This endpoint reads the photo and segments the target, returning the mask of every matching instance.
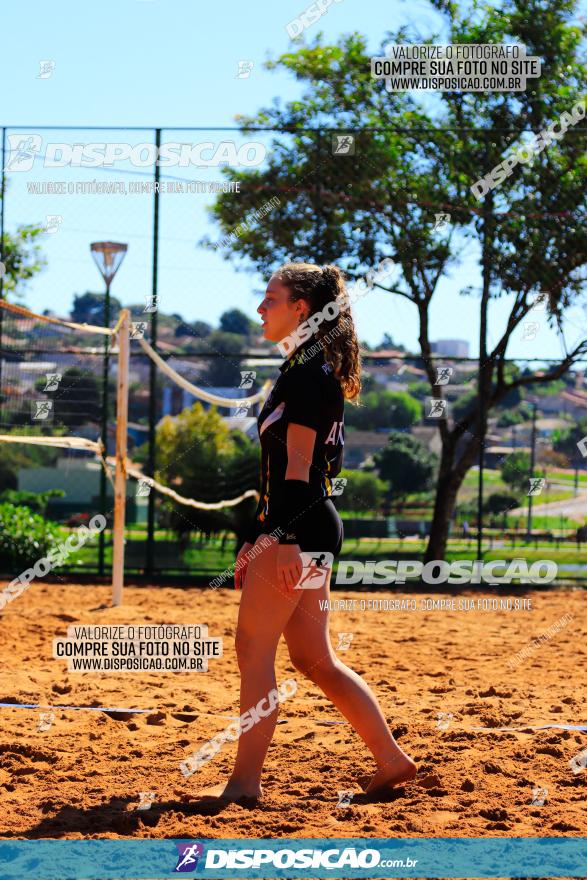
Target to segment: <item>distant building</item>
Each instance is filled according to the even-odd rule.
[[[230,416],[223,418],[223,421],[230,430],[240,430],[252,440],[258,442],[257,420],[256,417],[240,417]]]
[[[426,381],[427,377],[425,371],[407,362],[400,363],[396,362],[391,362],[381,365],[372,365],[367,362],[363,362],[364,372],[370,376],[380,385],[389,391],[406,391],[406,387],[409,382],[420,381]]]
[[[412,427],[411,434],[424,445],[425,445],[430,452],[440,455],[442,451],[442,442],[440,434],[437,428],[433,426],[422,426],[418,425]]]
[[[344,460],[344,468],[357,469],[369,458],[384,447],[388,439],[388,435],[372,431],[366,431],[354,429],[345,432]]]
[[[503,463],[504,459],[512,453],[516,453],[523,452],[529,455],[532,447],[523,445],[490,445],[485,449],[484,460],[484,466],[489,469],[499,469]]]
[[[99,462],[78,459],[71,457],[62,457],[58,459],[55,467],[43,467],[21,468],[18,473],[18,491],[38,493],[45,492],[51,489],[60,489],[66,492],[64,496],[50,499],[48,506],[49,515],[62,520],[75,513],[88,512],[91,516],[100,511],[100,488],[101,466]],[[146,522],[148,498],[144,496],[137,496],[137,482],[133,479],[127,479],[127,522]],[[110,481],[106,481],[106,493],[109,509],[113,503],[113,491]]]
[[[559,394],[544,396],[539,398],[539,408],[545,414],[559,416],[563,414],[576,419],[584,418],[587,414],[587,392],[580,390],[564,390]]]
[[[162,391],[162,402],[161,415],[177,415],[184,410],[192,407],[195,402],[200,402],[204,409],[208,409],[212,404],[198,398],[190,392],[176,385],[165,385]],[[205,387],[206,392],[217,396],[235,399],[245,398],[255,393],[251,389],[228,387]],[[222,407],[218,408],[222,415],[236,416],[239,407]],[[249,407],[249,415],[257,415],[263,402],[254,404]]]
[[[432,353],[450,357],[469,357],[469,345],[468,341],[455,339],[442,339],[431,343],[431,349]]]

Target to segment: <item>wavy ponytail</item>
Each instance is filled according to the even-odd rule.
[[[314,334],[325,351],[325,359],[332,367],[334,374],[339,381],[346,399],[355,400],[361,391],[359,345],[346,291],[344,276],[341,270],[335,265],[326,265],[322,267],[307,263],[287,263],[272,274],[289,289],[291,301],[304,300],[309,306],[308,318],[315,313],[323,310],[328,303],[337,301],[340,307],[336,316],[331,319],[325,318]]]

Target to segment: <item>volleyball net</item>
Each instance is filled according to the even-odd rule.
[[[180,522],[178,533],[229,526],[242,506],[245,519],[251,515],[250,503],[257,500],[258,464],[249,456],[236,457],[231,467],[213,466],[198,445],[198,432],[190,436],[185,417],[198,401],[210,419],[201,430],[211,430],[215,423],[211,408],[234,413],[227,428],[241,427],[267,395],[270,382],[249,394],[245,383],[230,395],[194,378],[199,368],[176,353],[164,357],[143,337],[144,323],[133,321],[129,309],[122,309],[113,327],[58,318],[50,314],[40,314],[1,300],[2,344],[0,355],[0,486],[15,491],[17,500],[31,493],[48,494],[47,514],[58,521],[73,524],[80,510],[104,515],[111,528],[112,552],[110,560],[103,531],[98,537],[98,569],[111,562],[113,604],[121,604],[125,567],[125,535],[128,519],[144,524],[149,503],[165,509],[165,524],[173,529]],[[157,443],[161,427],[165,441],[160,468],[146,474],[151,457],[145,454],[148,438],[146,388],[150,370],[155,369],[158,408]],[[129,398],[136,421],[129,422]],[[193,479],[182,478],[187,471]]]

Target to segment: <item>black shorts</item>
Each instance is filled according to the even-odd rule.
[[[300,522],[295,525],[296,533],[299,538],[300,549],[305,552],[328,552],[333,554],[334,558],[338,556],[341,550],[344,537],[343,523],[331,499],[327,498],[316,503],[300,518]]]

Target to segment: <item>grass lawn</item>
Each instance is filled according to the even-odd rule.
[[[484,559],[488,560],[523,558],[530,562],[550,557],[558,563],[578,564],[587,564],[585,548],[578,550],[575,543],[563,545],[557,550],[556,545],[549,543],[539,543],[537,548],[534,544],[517,543],[513,548],[509,545],[502,547],[495,547],[490,551],[488,541],[484,546]],[[358,541],[350,540],[345,542],[341,557],[378,559],[397,558],[407,558],[414,559],[421,558],[427,542],[419,540],[399,542],[395,539],[362,539]],[[446,560],[468,559],[472,560],[477,558],[476,543],[450,540],[446,555]]]
[[[575,494],[575,484],[574,471],[557,468],[547,469],[547,482],[541,494],[535,497],[535,504],[546,504],[573,498]],[[402,509],[392,515],[402,519],[424,519],[429,517],[434,503],[434,491],[423,493],[415,493],[407,496]],[[514,494],[522,498],[522,493],[515,492],[503,481],[499,470],[484,469],[484,500],[494,493]],[[457,507],[476,501],[478,493],[478,468],[473,468],[468,472],[458,493]],[[377,514],[367,514],[361,510],[340,513],[342,517],[371,517]],[[587,473],[580,472],[578,486],[580,492],[587,489]]]
[[[155,565],[158,570],[215,577],[225,570],[230,569],[234,562],[234,539],[228,539],[222,551],[221,538],[214,538],[200,546],[195,542],[181,555],[177,545],[167,542],[167,532],[157,532],[158,544],[166,549],[164,556],[155,547]],[[536,547],[533,541],[529,546],[520,539],[513,548],[510,541],[505,542],[505,546],[490,548],[489,537],[484,543],[483,558],[487,561],[502,559],[507,560],[523,558],[530,564],[535,561],[544,559],[553,560],[559,565],[567,564],[578,565],[585,564],[587,557],[584,546],[580,551],[575,543],[567,542],[557,548],[555,543],[540,541]],[[363,538],[345,540],[340,558],[362,560],[421,559],[426,546],[426,540],[415,538],[406,539],[388,538],[376,539]],[[81,571],[95,568],[98,560],[98,546],[96,542],[85,546],[68,558],[67,571],[77,567]],[[446,557],[446,561],[463,560],[473,560],[477,558],[475,540],[464,541],[459,538],[449,539]],[[112,550],[110,534],[108,534],[105,552],[105,565],[108,572],[112,561]],[[128,565],[127,570],[133,570],[142,567],[145,557],[139,556],[132,565]],[[587,582],[587,572],[573,574],[573,579]]]

